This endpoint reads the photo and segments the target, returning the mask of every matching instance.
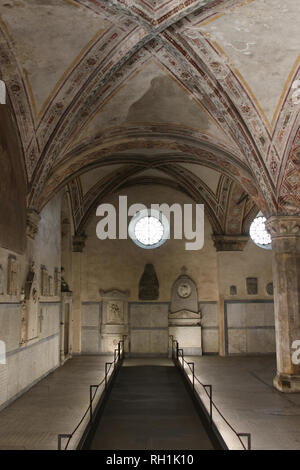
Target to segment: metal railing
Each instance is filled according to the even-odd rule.
[[[215,410],[227,425],[233,432],[237,437],[241,444],[244,450],[251,450],[251,433],[241,433],[237,432],[234,428],[224,416],[213,400],[213,388],[211,384],[205,384],[201,382],[195,374],[195,362],[187,362],[184,358],[184,354],[183,349],[179,347],[178,340],[174,339],[173,335],[169,335],[172,341],[172,358],[174,362],[177,367],[181,368],[184,374],[191,385],[192,390],[195,395],[197,394],[198,397],[202,403],[204,408],[206,409],[195,387],[195,381],[201,386],[202,386],[209,400],[209,423],[211,427],[217,428],[213,420],[213,410]],[[185,370],[185,363],[191,372],[192,376],[192,381],[189,377]],[[243,442],[242,438],[246,438],[247,445]]]
[[[89,419],[88,428],[91,428],[93,423],[94,417],[93,403],[95,399],[98,389],[104,384],[103,392],[99,400],[103,398],[107,394],[109,382],[110,382],[115,374],[117,369],[121,364],[123,360],[125,355],[124,346],[125,341],[125,337],[123,335],[123,340],[118,341],[118,348],[114,350],[114,360],[110,362],[105,362],[105,374],[102,380],[97,384],[93,384],[89,386],[89,405],[82,417],[71,434],[58,434],[58,450],[67,450],[70,442],[73,437],[85,419],[89,413]],[[67,440],[64,447],[62,447],[63,440]],[[113,371],[109,378],[110,371],[113,365]]]

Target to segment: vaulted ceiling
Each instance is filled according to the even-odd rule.
[[[75,225],[78,231],[82,230],[95,203],[108,193],[133,184],[163,184],[178,188],[207,205],[213,229],[216,233],[245,233],[257,207],[267,215],[279,213],[300,215],[300,147],[299,114],[300,64],[299,0],[14,0],[3,0],[0,4],[0,47],[1,75],[7,86],[8,102],[17,123],[28,183],[28,206],[39,211],[58,190],[68,185],[73,195]]]

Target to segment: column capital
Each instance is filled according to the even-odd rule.
[[[41,217],[40,216],[36,210],[32,209],[28,209],[27,211],[26,228],[26,233],[29,238],[34,239],[35,239],[36,234],[38,233],[38,225]]]
[[[269,232],[272,238],[272,239],[281,238],[300,237],[300,216],[285,215],[287,216],[278,215],[280,216],[272,216],[267,220],[265,224],[266,228]]]
[[[212,237],[216,251],[243,251],[245,247],[245,246],[249,239],[249,235],[212,235]]]
[[[85,241],[87,237],[85,233],[81,233],[83,234],[77,234],[73,236],[73,247],[72,251],[75,252],[82,252],[84,247],[85,247]]]

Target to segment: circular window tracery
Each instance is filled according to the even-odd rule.
[[[271,237],[268,231],[266,230],[265,225],[266,219],[260,211],[259,213],[253,221],[250,226],[250,236],[254,243],[261,248],[267,249],[271,249],[272,248],[271,241]]]
[[[132,219],[129,225],[129,235],[136,245],[145,249],[152,249],[161,246],[169,238],[169,222],[162,212],[156,211],[152,209],[146,209],[138,212]]]

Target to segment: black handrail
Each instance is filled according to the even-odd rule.
[[[93,422],[93,402],[99,388],[103,383],[105,384],[102,396],[107,393],[108,377],[110,370],[113,364],[114,368],[113,372],[114,374],[116,368],[124,358],[125,354],[124,347],[124,336],[123,339],[118,342],[118,348],[114,350],[114,360],[111,362],[105,362],[105,374],[102,380],[98,384],[94,385],[90,385],[89,390],[89,395],[90,401],[89,405],[84,414],[75,428],[71,434],[58,434],[58,450],[63,450],[67,450],[70,442],[72,438],[80,426],[89,412],[90,418],[88,426],[91,426]],[[62,440],[67,438],[67,442],[64,448],[62,449]]]
[[[251,433],[238,433],[234,428],[228,421],[221,412],[213,400],[212,395],[212,384],[203,384],[198,378],[195,374],[194,362],[187,362],[184,358],[184,353],[182,348],[179,348],[179,344],[172,334],[170,337],[172,340],[172,358],[175,364],[185,372],[184,367],[186,363],[192,374],[192,389],[194,393],[196,393],[195,384],[195,380],[202,386],[205,392],[209,399],[210,405],[209,417],[211,428],[214,424],[213,419],[213,409],[215,409],[219,414],[224,421],[235,434],[238,438],[244,450],[251,450]],[[242,437],[247,437],[247,448],[241,438]],[[186,374],[187,378],[189,376]],[[198,396],[200,398],[199,393]],[[208,393],[207,388],[209,391]]]

